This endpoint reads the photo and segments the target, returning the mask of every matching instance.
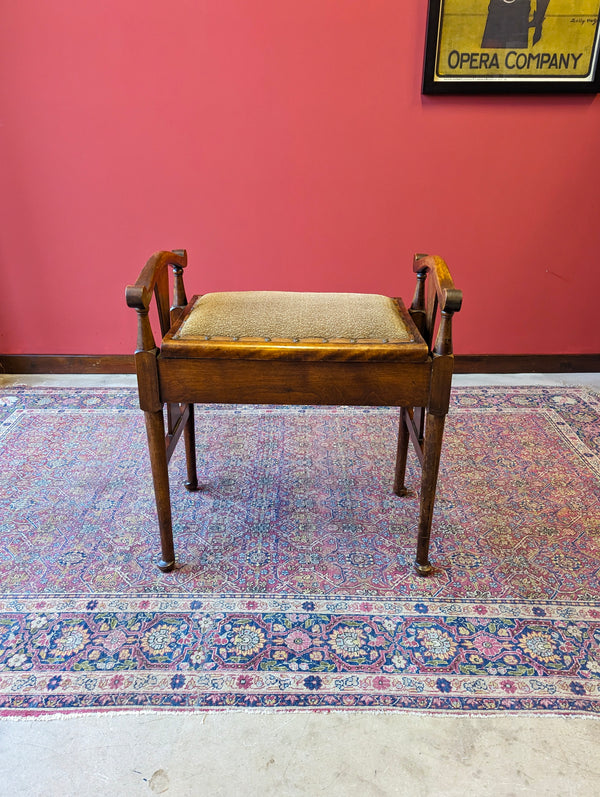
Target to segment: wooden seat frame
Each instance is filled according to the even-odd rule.
[[[194,403],[292,404],[400,406],[394,491],[399,496],[406,495],[405,476],[408,444],[410,438],[422,467],[419,520],[415,568],[420,575],[430,574],[429,545],[445,419],[449,406],[453,368],[452,317],[461,308],[462,293],[455,288],[447,266],[439,256],[415,255],[413,268],[418,281],[409,313],[418,332],[416,345],[406,347],[407,356],[391,361],[350,348],[335,352],[332,360],[331,344],[311,344],[310,350],[295,346],[293,356],[278,344],[266,341],[255,359],[246,358],[234,344],[221,346],[216,356],[193,358],[193,345],[174,347],[171,356],[167,356],[167,344],[194,302],[187,302],[182,273],[187,264],[186,251],[157,252],[147,262],[136,283],[126,288],[126,303],[138,312],[138,335],[135,356],[140,406],[145,416],[162,551],[158,567],[166,573],[175,567],[168,464],[182,431],[185,443],[188,491],[197,490],[194,418]],[[156,300],[163,350],[157,348],[148,314],[154,294]],[[168,267],[172,268],[172,303],[170,299]]]

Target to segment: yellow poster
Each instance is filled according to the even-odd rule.
[[[431,3],[428,40],[429,79],[435,83],[462,81],[473,83],[486,81],[559,82],[593,83],[596,72],[598,53],[598,19],[600,12],[600,0],[437,0]]]

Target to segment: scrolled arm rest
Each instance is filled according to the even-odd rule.
[[[452,338],[452,320],[454,313],[461,309],[463,294],[455,286],[451,275],[445,262],[441,257],[417,253],[414,258],[413,269],[417,276],[417,284],[413,301],[409,311],[420,332],[424,337],[432,353],[438,356],[451,356],[453,351]],[[433,338],[435,333],[437,317],[439,320],[439,328],[434,343]],[[429,286],[426,292],[425,282],[429,280]]]
[[[445,261],[439,256],[416,254],[413,267],[414,272],[423,275],[429,272],[434,281],[440,310],[449,313],[457,312],[461,309],[463,296],[462,291],[455,288],[453,280]]]
[[[126,286],[126,304],[136,310],[138,318],[137,352],[154,350],[156,345],[148,315],[149,307],[154,294],[156,299],[161,330],[164,335],[169,328],[174,312],[180,312],[187,302],[183,284],[182,273],[187,264],[187,254],[185,250],[158,251],[146,263],[135,284]],[[174,301],[173,307],[169,308],[169,283],[167,271],[168,266],[172,267],[174,275],[173,293]]]
[[[172,251],[160,251],[155,253],[147,262],[134,285],[127,285],[126,290],[126,301],[128,306],[138,310],[147,310],[150,304],[153,292],[163,270],[168,266],[174,266],[184,269],[187,265],[187,252],[183,250],[176,250]]]

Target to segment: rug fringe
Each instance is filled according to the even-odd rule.
[[[436,711],[386,708],[382,709],[347,708],[273,707],[222,707],[224,708],[172,709],[111,709],[100,711],[93,709],[88,711],[39,713],[29,712],[0,714],[0,722],[43,722],[94,719],[100,717],[113,718],[123,716],[136,716],[169,717],[187,715],[201,718],[202,725],[209,716],[228,714],[264,715],[285,714],[303,714],[310,713],[320,715],[332,714],[381,716],[386,715],[451,719],[496,719],[500,717],[508,719],[523,718],[556,719],[579,719],[600,722],[600,715],[573,711],[569,712],[513,710],[492,710],[472,711],[440,710]]]

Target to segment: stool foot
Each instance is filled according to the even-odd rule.
[[[174,569],[175,565],[175,561],[166,562],[162,558],[157,564],[158,568],[163,572],[170,572]]]
[[[414,565],[416,571],[418,575],[423,577],[427,576],[433,572],[433,566],[428,561],[424,566],[415,561]]]
[[[183,484],[187,490],[191,492],[198,491],[200,488],[196,479],[192,481],[187,481]]]

